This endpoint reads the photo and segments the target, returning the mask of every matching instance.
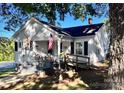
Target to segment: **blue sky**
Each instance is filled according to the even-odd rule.
[[[82,19],[74,20],[74,18],[68,15],[66,16],[64,21],[61,21],[57,20],[61,25],[61,27],[65,27],[63,28],[68,27],[79,26],[84,25],[88,25],[88,24],[87,20],[89,19],[85,19],[84,21],[80,20]],[[1,19],[1,16],[0,18],[0,37],[3,36],[1,37],[6,37],[11,38],[11,36],[15,33],[11,31],[10,32],[5,30],[4,29],[4,24],[5,26],[4,20]],[[92,17],[93,21],[93,24],[95,24],[103,22],[106,18],[107,17],[104,16],[100,17]],[[43,20],[45,20],[44,18]]]

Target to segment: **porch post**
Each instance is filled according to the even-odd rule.
[[[61,42],[61,38],[59,38],[57,42],[58,50],[58,58],[59,68],[60,70],[60,50]]]

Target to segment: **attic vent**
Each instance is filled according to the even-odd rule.
[[[39,24],[35,23],[34,22],[33,27],[35,27]]]

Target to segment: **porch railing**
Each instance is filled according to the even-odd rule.
[[[80,66],[85,67],[89,67],[90,65],[90,57],[89,57],[78,55],[67,54],[67,55],[64,59],[66,64],[70,64],[77,67],[82,67]],[[70,57],[71,57],[71,58],[70,59]]]

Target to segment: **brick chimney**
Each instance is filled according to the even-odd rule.
[[[88,24],[91,25],[92,25],[93,21],[92,22],[92,18],[89,18],[88,20]]]

